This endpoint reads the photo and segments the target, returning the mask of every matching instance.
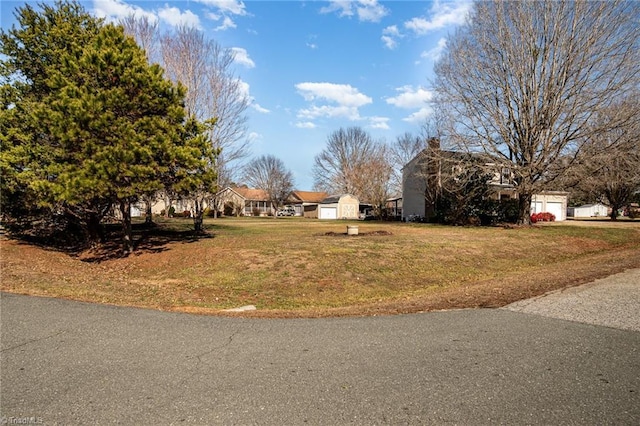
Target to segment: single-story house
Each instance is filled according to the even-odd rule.
[[[264,216],[276,214],[276,208],[269,198],[266,191],[244,187],[227,187],[217,193],[215,197],[217,205],[225,215]]]
[[[315,211],[318,204],[328,197],[327,192],[320,192],[300,191],[296,190],[291,193],[287,201],[288,205],[292,206],[295,212],[295,216],[303,216],[308,217],[305,213],[307,207],[310,207],[309,212]],[[317,217],[317,214],[313,217]]]
[[[305,217],[331,220],[344,219],[359,219],[359,208],[360,204],[357,198],[349,194],[343,194],[328,197],[316,204],[310,204],[304,207],[304,213]]]
[[[567,212],[567,217],[579,218],[602,217],[608,216],[609,212],[608,207],[603,204],[599,203],[593,204],[587,204],[580,206],[572,207],[568,207]]]

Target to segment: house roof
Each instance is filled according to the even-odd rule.
[[[259,189],[255,189],[243,187],[227,187],[217,193],[220,194],[226,191],[230,191],[234,192],[246,200],[255,201],[268,201],[269,198],[267,192]]]
[[[237,188],[233,190],[239,194],[247,200],[262,201],[268,201],[269,197],[266,191],[258,189],[247,188],[243,187]]]
[[[403,166],[403,169],[412,164],[422,160],[431,156],[435,156],[432,158],[438,158],[442,160],[454,162],[470,162],[499,163],[499,159],[493,157],[488,154],[481,152],[469,152],[446,150],[439,149],[435,150],[431,148],[426,148],[421,151],[412,159],[408,163]]]
[[[291,193],[291,197],[302,202],[318,203],[327,198],[328,194],[325,192],[321,192],[299,191],[294,191]]]

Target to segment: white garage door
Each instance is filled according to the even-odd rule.
[[[320,207],[320,211],[319,218],[322,219],[337,219],[337,208],[335,207]]]
[[[532,214],[537,213],[541,213],[542,211],[542,209],[543,203],[539,201],[535,201],[531,203],[531,212]]]
[[[553,214],[555,217],[557,221],[565,220],[564,219],[564,215],[562,212],[562,203],[552,202],[547,202],[546,205],[546,211]]]

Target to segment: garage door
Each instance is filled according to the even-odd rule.
[[[538,201],[536,201],[531,203],[531,213],[541,213],[542,211],[542,206],[543,206],[542,202]]]
[[[555,217],[557,221],[559,221],[564,220],[565,216],[563,213],[562,208],[563,203],[551,202],[547,202],[546,205],[546,211],[553,214]]]
[[[320,207],[320,211],[319,218],[322,219],[337,219],[337,208],[335,207]]]

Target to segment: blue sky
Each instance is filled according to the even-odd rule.
[[[342,127],[359,126],[376,138],[390,143],[405,132],[418,133],[430,111],[428,106],[433,65],[445,43],[445,37],[463,22],[471,6],[470,0],[440,1],[270,1],[204,0],[174,1],[89,0],[81,2],[89,12],[109,20],[116,20],[131,13],[144,14],[160,23],[161,29],[183,24],[195,26],[224,47],[232,49],[236,52],[235,71],[252,102],[248,111],[248,131],[253,157],[267,154],[279,157],[294,174],[296,188],[311,191],[313,184],[311,173],[314,157],[325,148],[328,135]],[[1,27],[6,30],[14,23],[13,10],[26,2],[1,0]]]

